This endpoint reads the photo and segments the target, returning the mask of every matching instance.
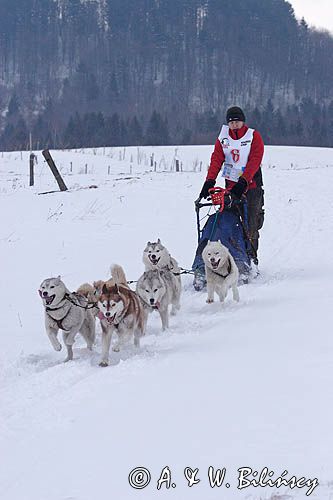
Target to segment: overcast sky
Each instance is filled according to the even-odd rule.
[[[333,33],[333,0],[288,0],[293,7],[297,18],[301,18],[304,17],[307,23],[316,27],[320,28],[324,28],[329,30]]]

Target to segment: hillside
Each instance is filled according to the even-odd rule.
[[[333,38],[326,33],[310,30],[305,22],[298,23],[290,4],[284,0],[97,0],[2,0],[0,7],[0,35],[2,54],[0,59],[1,121],[0,149],[26,149],[31,131],[34,148],[53,147],[72,147],[134,144],[204,143],[213,140],[224,117],[226,108],[233,104],[244,106],[252,126],[260,128],[267,143],[332,146],[332,132]]]

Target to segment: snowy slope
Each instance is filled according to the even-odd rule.
[[[57,188],[39,152],[35,187],[28,188],[28,153],[5,153],[0,156],[1,223],[0,236],[1,275],[0,360],[1,378],[0,403],[0,497],[4,500],[92,500],[96,498],[135,499],[231,499],[306,498],[307,488],[237,488],[238,468],[248,466],[260,472],[266,466],[278,476],[286,469],[289,477],[318,478],[320,483],[310,497],[322,500],[333,498],[333,439],[332,435],[333,399],[332,394],[333,346],[330,312],[332,305],[333,205],[331,190],[333,179],[333,153],[330,149],[266,147],[264,166],[266,198],[266,218],[261,240],[260,255],[261,279],[240,289],[241,303],[205,304],[206,294],[193,292],[189,276],[183,279],[182,309],[178,317],[172,318],[170,332],[162,334],[157,316],[150,315],[147,334],[138,353],[131,346],[122,353],[111,353],[111,366],[105,370],[98,367],[100,351],[100,331],[94,353],[89,353],[78,338],[73,362],[63,364],[64,352],[54,352],[44,331],[43,312],[37,290],[42,279],[60,274],[72,291],[82,283],[108,277],[111,262],[122,264],[129,280],[136,280],[143,271],[142,252],[147,240],[161,239],[183,268],[191,267],[196,244],[194,201],[201,187],[212,148],[207,146],[184,147],[107,149],[51,152],[71,191],[63,193],[37,194]],[[128,472],[141,465],[151,470],[151,483],[141,492],[128,484]],[[210,488],[207,467],[224,468],[230,487]],[[157,481],[163,468],[169,465],[176,488],[156,490]],[[183,473],[185,467],[199,468],[200,483],[189,488]],[[183,172],[175,172],[175,158],[182,166]]]

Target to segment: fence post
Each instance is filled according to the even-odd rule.
[[[34,186],[34,169],[35,157],[34,153],[31,153],[29,159],[30,171],[29,182],[29,186]]]
[[[48,149],[42,151],[42,153],[52,172],[56,180],[61,191],[65,191],[68,190],[68,189],[63,180],[54,162]]]
[[[179,160],[177,159],[175,160],[176,172],[177,172],[181,171],[179,169]]]

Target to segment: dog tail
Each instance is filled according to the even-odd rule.
[[[94,293],[94,289],[92,285],[88,283],[85,283],[81,285],[80,286],[77,290],[77,293],[82,295],[86,297],[90,296],[89,295]]]
[[[125,273],[123,269],[120,265],[117,264],[113,264],[110,269],[112,278],[116,284],[121,284],[127,286],[127,279]]]

